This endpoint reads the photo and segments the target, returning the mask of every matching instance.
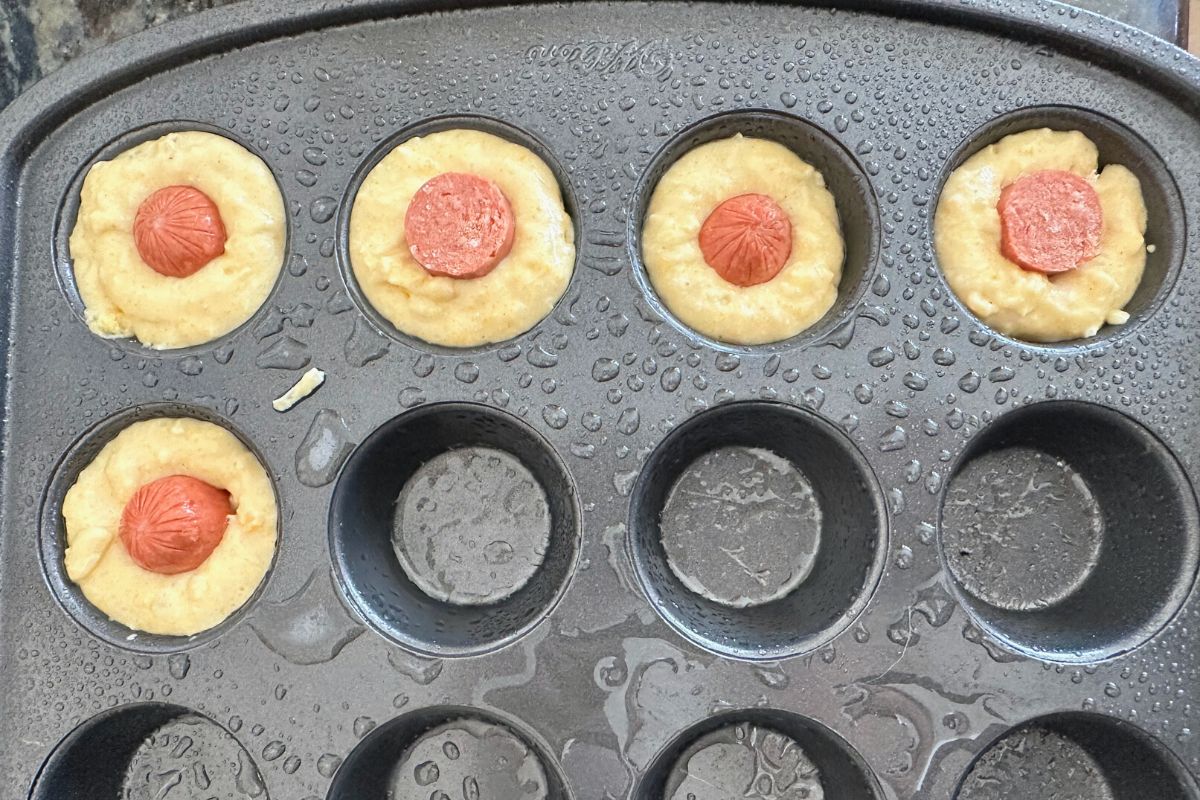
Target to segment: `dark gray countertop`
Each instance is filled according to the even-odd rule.
[[[234,0],[0,0],[0,108],[4,107],[21,90],[76,56],[168,20],[225,4]]]
[[[123,37],[177,17],[227,4],[237,0],[0,0],[0,108],[4,107],[23,89],[72,58]],[[1180,42],[1186,38],[1186,0],[1067,0],[1078,6],[1114,17],[1170,40]]]

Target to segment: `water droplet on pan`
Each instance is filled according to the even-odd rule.
[[[620,368],[617,362],[608,358],[600,358],[595,361],[592,370],[592,378],[598,382],[606,382],[613,379],[618,375]]]
[[[191,665],[190,658],[186,653],[174,654],[168,658],[168,671],[172,678],[176,680],[183,680],[187,676]]]
[[[430,684],[440,676],[444,665],[442,659],[430,659],[400,650],[389,650],[388,655],[388,663],[394,669],[417,684],[422,686]]]
[[[314,222],[319,223],[327,222],[335,215],[337,208],[337,200],[331,197],[324,196],[314,199],[310,205],[310,216]]]
[[[317,488],[331,482],[354,447],[347,425],[337,412],[330,409],[321,409],[315,415],[296,452],[295,465],[298,480],[306,486]]]
[[[307,345],[289,336],[284,336],[275,340],[256,356],[256,366],[266,369],[291,370],[298,370],[308,366],[311,360],[308,350]]]
[[[390,347],[390,340],[382,334],[375,330],[371,324],[361,317],[357,317],[354,321],[351,333],[345,343],[343,350],[345,358],[350,365],[356,367],[361,367],[378,359],[387,353]]]
[[[363,629],[344,608],[333,586],[330,573],[326,570],[318,568],[295,594],[279,602],[264,602],[257,607],[250,622],[251,627],[266,646],[290,662],[302,665],[316,664],[331,661],[352,641],[362,633]]]

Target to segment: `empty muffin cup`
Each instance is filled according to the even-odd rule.
[[[684,730],[656,755],[634,793],[635,800],[723,800],[734,797],[823,798],[827,800],[873,800],[879,796],[878,786],[864,760],[837,734],[817,721],[789,712],[764,707],[720,713]]]
[[[1189,800],[1196,797],[1196,784],[1179,761],[1165,747],[1129,723],[1091,713],[1071,712],[1038,717],[1005,733],[980,754],[961,781],[955,796],[956,800],[1004,800],[1017,797],[1052,797],[1067,800]]]
[[[370,733],[340,765],[326,800],[383,800],[387,798],[438,798],[442,797],[501,798],[508,800],[571,800],[564,777],[544,744],[515,722],[475,708],[440,706],[418,710],[386,722]]]
[[[886,518],[877,484],[863,457],[841,432],[814,414],[781,404],[748,402],[723,405],[694,417],[672,432],[646,460],[632,495],[628,542],[638,578],[654,607],[672,627],[706,649],[741,659],[774,659],[817,648],[841,631],[863,608],[881,573],[886,543]]]
[[[760,606],[785,597],[803,583],[812,570],[820,544],[822,513],[811,482],[791,461],[763,448],[728,446],[706,452],[686,467],[670,489],[660,519],[662,542],[671,571],[689,590],[712,601],[733,608]]]
[[[250,797],[268,800],[265,784],[252,757],[227,729],[212,720],[178,705],[154,702],[120,706],[91,717],[66,736],[52,752],[33,783],[29,800],[63,800],[67,798],[161,798],[176,794],[182,797]]]
[[[489,605],[509,598],[527,584],[543,562],[552,530],[547,497],[537,478],[515,457],[501,450],[484,447],[466,447],[441,453],[419,467],[407,481],[397,501],[392,534],[394,551],[407,577],[432,598],[459,605]]]
[[[963,454],[948,481],[941,507],[940,539],[942,556],[964,608],[985,628],[1010,647],[1051,661],[1090,662],[1126,652],[1154,635],[1176,613],[1196,576],[1199,536],[1195,495],[1178,462],[1152,433],[1118,412],[1090,404],[1063,401],[1042,403],[1014,411],[980,433]]]
[[[338,581],[347,598],[372,627],[396,643],[427,654],[454,655],[493,649],[527,631],[552,608],[563,590],[578,555],[579,523],[575,492],[565,466],[548,443],[524,423],[509,414],[479,405],[447,403],[421,407],[386,422],[355,450],[340,473],[330,512],[330,544]]]

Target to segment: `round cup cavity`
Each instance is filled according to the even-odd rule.
[[[267,790],[252,757],[223,725],[179,705],[154,702],[126,705],[105,711],[80,724],[55,747],[35,778],[29,796],[30,800],[71,800],[75,798],[126,797],[131,783],[157,797],[156,790],[197,797],[237,788],[262,800],[268,800]],[[178,786],[163,777],[170,770],[178,773]],[[195,782],[195,774],[202,775],[207,787]],[[187,747],[181,747],[180,738],[187,738]]]
[[[1179,463],[1150,431],[1116,411],[1082,402],[1056,401],[1027,406],[1003,417],[973,439],[957,463],[941,499],[939,533],[940,552],[962,606],[979,624],[1009,646],[1038,658],[1067,662],[1094,662],[1131,650],[1156,634],[1178,610],[1194,582],[1200,550],[1200,528],[1195,495]],[[1090,541],[1098,529],[1098,544]]]
[[[214,640],[236,625],[257,601],[268,582],[278,555],[280,533],[277,529],[276,552],[257,589],[243,605],[214,627],[189,636],[154,634],[136,630],[111,619],[88,601],[81,589],[68,577],[65,566],[66,530],[62,510],[64,498],[81,473],[107,444],[126,428],[137,422],[164,417],[186,417],[216,424],[234,434],[254,455],[270,476],[261,452],[225,418],[207,409],[176,403],[156,403],[139,406],[119,412],[103,420],[83,434],[67,451],[57,466],[42,502],[39,526],[39,549],[43,572],[54,597],[71,618],[94,636],[118,648],[151,655],[172,653],[190,649]],[[278,491],[271,481],[277,510],[279,506]]]
[[[483,652],[502,646],[527,632],[553,608],[572,574],[579,550],[580,526],[576,493],[567,469],[550,444],[525,423],[510,414],[477,404],[445,403],[420,407],[387,421],[358,446],[341,470],[332,499],[329,522],[330,547],[338,583],[348,600],[374,629],[397,644],[421,653],[449,656]],[[392,538],[397,499],[419,466],[445,452],[470,447],[497,449],[514,457],[538,480],[549,504],[550,536],[542,564],[518,591],[489,605],[463,605],[435,599],[416,585],[402,567],[393,548]]]
[[[83,183],[91,167],[98,162],[107,161],[134,147],[172,133],[194,131],[214,134],[232,141],[270,165],[266,157],[248,142],[231,131],[206,123],[185,120],[154,123],[123,134],[100,149],[73,177],[60,204],[52,240],[53,260],[57,283],[74,315],[86,328],[85,307],[75,280],[69,240],[76,223],[80,206]],[[271,305],[282,284],[286,264],[281,264],[277,278],[271,290],[258,309],[244,322],[232,330],[210,341],[181,348],[155,349],[148,347],[132,336],[103,340],[124,351],[139,356],[152,355],[157,358],[193,356],[209,352],[230,342],[242,332],[253,327]],[[287,253],[292,233],[291,214],[285,214],[284,252]],[[275,182],[287,209],[287,196],[276,175]]]
[[[633,800],[672,800],[671,790],[678,787],[680,773],[687,765],[688,759],[714,735],[725,738],[722,734],[729,728],[731,735],[739,727],[746,732],[752,727],[781,734],[794,742],[817,769],[826,800],[874,800],[882,796],[878,784],[866,762],[842,737],[817,721],[791,712],[768,708],[754,708],[720,713],[691,726],[679,734],[654,757],[632,795]]]
[[[1155,739],[1129,723],[1093,713],[1066,712],[1036,718],[1006,732],[979,754],[963,777],[954,796],[956,800],[1002,800],[1013,797],[1087,797],[1096,800],[1191,800],[1197,796],[1197,785],[1177,758]]]
[[[378,145],[357,168],[341,201],[337,223],[337,257],[340,270],[349,295],[362,313],[379,331],[404,344],[422,351],[458,356],[490,352],[530,334],[555,315],[571,293],[571,287],[579,268],[581,233],[580,214],[573,186],[565,169],[546,144],[526,131],[510,123],[487,116],[471,114],[452,114],[428,118],[402,129]],[[576,254],[571,281],[549,313],[530,329],[507,340],[467,347],[454,347],[431,343],[402,331],[375,308],[362,291],[355,276],[349,253],[350,217],[357,194],[370,172],[396,147],[413,138],[454,129],[466,129],[484,132],[524,147],[539,157],[550,169],[557,181],[565,208],[572,221]]]
[[[1153,316],[1173,285],[1182,267],[1186,235],[1183,202],[1179,189],[1166,164],[1150,144],[1135,132],[1116,120],[1089,110],[1068,106],[1047,105],[1019,109],[991,120],[970,134],[945,165],[937,190],[939,197],[951,173],[977,152],[1012,134],[1043,128],[1059,131],[1081,131],[1098,147],[1100,170],[1111,163],[1126,166],[1139,179],[1147,213],[1146,244],[1154,246],[1154,252],[1148,252],[1144,273],[1138,288],[1124,308],[1131,317],[1123,325],[1106,325],[1093,337],[1053,343],[1024,342],[995,330],[998,335],[1026,346],[1051,349],[1096,345],[1134,330],[1143,322]],[[963,312],[983,324],[966,305],[959,301]],[[929,241],[933,242],[932,227],[935,215],[929,215]]]
[[[646,460],[634,488],[630,505],[628,546],[638,579],[655,610],[677,631],[700,646],[725,656],[750,660],[777,659],[816,649],[844,630],[864,608],[882,573],[887,543],[886,514],[878,485],[867,463],[851,442],[834,426],[812,413],[778,403],[743,402],[726,404],[693,417],[670,433]],[[687,588],[668,562],[660,525],[664,506],[676,481],[696,459],[725,446],[765,449],[788,461],[809,481],[822,514],[819,544],[805,580],[781,598],[738,609],[710,599]]]
[[[395,773],[410,749],[417,745],[426,734],[444,725],[461,721],[475,725],[495,726],[519,741],[539,761],[547,783],[546,800],[572,800],[573,796],[561,769],[554,758],[549,747],[535,734],[518,721],[476,708],[457,706],[437,706],[417,710],[393,719],[377,727],[354,748],[336,772],[326,800],[363,800],[389,797]],[[452,772],[456,766],[452,760],[434,757],[434,764],[440,764],[439,771]],[[436,785],[429,788],[436,791]]]
[[[679,132],[656,154],[639,180],[634,193],[634,207],[629,218],[626,237],[635,280],[654,310],[689,337],[720,350],[735,352],[772,352],[788,349],[821,339],[841,323],[863,294],[874,272],[879,251],[881,230],[877,203],[866,174],[849,150],[818,126],[800,117],[770,110],[743,110],[724,113],[702,120]],[[846,250],[837,299],[823,317],[807,329],[787,339],[764,345],[739,345],[722,342],[700,334],[680,321],[657,295],[645,267],[642,256],[642,230],[651,196],[661,177],[679,158],[700,145],[739,134],[749,137],[767,139],[785,146],[820,172],[835,200]]]

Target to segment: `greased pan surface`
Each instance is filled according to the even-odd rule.
[[[673,787],[672,766],[700,738],[732,722],[757,723],[792,737],[819,768],[829,798],[999,798],[1023,768],[1052,791],[1087,791],[1085,796],[1195,798],[1200,756],[1193,705],[1200,692],[1194,588],[1198,553],[1195,349],[1200,68],[1189,55],[1142,33],[1053,3],[887,2],[834,9],[787,5],[571,3],[440,11],[421,3],[239,5],[140,35],[72,65],[19,98],[0,118],[6,349],[0,601],[0,796],[116,798],[131,786],[167,797],[380,798],[401,755],[424,731],[465,716],[508,727],[542,763],[552,798],[658,798]],[[576,226],[578,257],[570,287],[549,318],[513,341],[464,351],[429,346],[392,331],[366,306],[346,264],[347,205],[370,164],[410,132],[463,124],[511,134],[541,153],[555,171]],[[209,346],[168,353],[95,337],[83,323],[65,247],[87,165],[171,129],[218,130],[256,152],[274,172],[288,208],[287,263],[268,302],[246,325]],[[130,634],[94,611],[62,575],[61,497],[95,450],[134,418],[193,415],[231,427],[267,465],[281,507],[279,551],[261,591],[240,614],[193,641]],[[944,177],[969,154],[1009,132],[1043,125],[1083,129],[1108,161],[1130,165],[1143,181],[1155,247],[1128,323],[1084,342],[1032,346],[988,331],[948,290],[932,250],[932,216]],[[656,298],[640,264],[641,215],[657,176],[691,145],[737,131],[772,136],[824,167],[842,213],[849,255],[837,303],[813,330],[773,347],[728,347],[688,332]],[[761,615],[697,603],[666,568],[657,528],[665,492],[690,458],[725,444],[787,449],[837,514],[837,544],[822,548],[805,601]],[[431,454],[470,444],[514,452],[548,492],[552,544],[537,579],[486,614],[432,612],[376,564],[377,535],[398,487],[378,476],[404,474]],[[1012,596],[983,602],[952,576],[962,554],[943,545],[944,518],[976,498],[950,494],[950,476],[1016,446],[1038,448],[1083,474],[1095,495],[1105,536],[1086,586],[1067,606],[1012,610],[1049,592],[1036,575],[1011,582]],[[285,415],[269,406],[310,364],[327,371],[326,385]],[[1029,524],[1037,535],[1074,521],[1051,513]]]

